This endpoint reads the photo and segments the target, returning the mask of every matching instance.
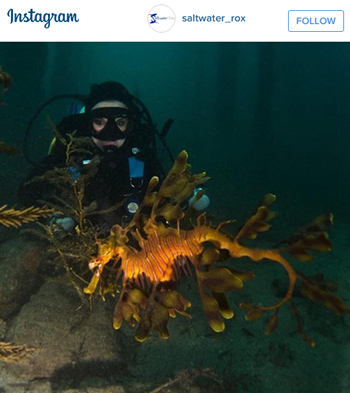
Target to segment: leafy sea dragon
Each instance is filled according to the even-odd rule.
[[[205,173],[192,175],[187,153],[182,150],[164,181],[157,192],[158,177],[151,178],[144,200],[129,225],[124,228],[116,224],[107,239],[98,241],[98,255],[88,262],[93,275],[91,281],[85,289],[86,294],[93,294],[98,288],[98,293],[103,297],[108,293],[114,295],[120,291],[115,308],[113,326],[118,330],[124,320],[132,326],[138,325],[135,338],[139,341],[145,340],[151,330],[157,331],[163,339],[170,337],[167,327],[169,317],[175,317],[176,313],[188,316],[187,309],[192,305],[177,292],[177,284],[183,271],[188,277],[194,269],[205,315],[212,329],[216,332],[222,332],[225,327],[223,319],[231,319],[234,313],[227,303],[226,292],[242,289],[244,281],[254,279],[254,274],[235,270],[231,266],[235,260],[229,262],[229,266],[221,266],[223,259],[247,257],[255,262],[270,260],[282,265],[289,277],[289,285],[283,298],[272,306],[263,306],[240,304],[241,308],[247,310],[246,320],[255,320],[269,312],[273,312],[265,334],[269,334],[278,326],[278,311],[286,303],[291,303],[292,313],[296,318],[299,332],[311,347],[315,343],[304,331],[292,296],[298,281],[301,285],[301,293],[312,300],[319,301],[339,315],[350,312],[346,304],[329,290],[332,286],[327,286],[325,280],[308,278],[297,272],[284,255],[289,254],[299,261],[308,262],[314,258],[310,251],[327,252],[332,248],[325,229],[332,224],[333,218],[331,214],[320,216],[293,237],[282,242],[287,246],[270,249],[251,248],[244,245],[244,238],[255,239],[258,233],[266,231],[270,228],[269,222],[277,214],[269,209],[276,198],[271,194],[267,194],[254,213],[233,238],[221,230],[229,221],[214,227],[206,223],[205,214],[200,215],[192,229],[182,228],[186,218],[182,203],[191,196],[195,188],[208,179]],[[199,192],[194,203],[202,196]]]

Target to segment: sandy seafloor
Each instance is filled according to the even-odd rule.
[[[350,315],[338,317],[322,305],[314,303],[296,294],[295,301],[306,331],[316,342],[316,348],[310,348],[297,332],[297,325],[288,305],[281,310],[279,327],[271,336],[265,336],[267,317],[251,323],[244,319],[245,312],[237,307],[241,302],[266,305],[275,303],[286,287],[286,274],[281,267],[271,262],[254,264],[246,260],[229,260],[238,269],[256,272],[256,279],[245,283],[243,290],[229,294],[229,301],[236,314],[234,319],[227,321],[225,332],[218,334],[212,332],[205,319],[194,278],[183,278],[178,291],[192,302],[191,319],[180,316],[169,322],[170,340],[164,341],[153,334],[143,343],[137,343],[129,326],[124,325],[120,331],[114,331],[112,327],[113,298],[106,302],[96,301],[92,311],[82,304],[75,291],[68,285],[64,276],[47,274],[34,263],[33,258],[45,264],[41,259],[41,245],[12,230],[1,228],[0,262],[2,274],[0,286],[23,297],[14,301],[18,308],[5,320],[1,321],[0,333],[3,340],[36,348],[28,360],[15,363],[0,362],[0,392],[13,393],[35,392],[42,393],[60,392],[109,393],[188,392],[313,393],[350,393]],[[312,263],[304,264],[294,261],[293,266],[309,276],[321,272],[339,284],[338,294],[349,304],[350,279],[349,268],[350,224],[337,219],[329,234],[333,244],[332,253],[318,254]],[[259,235],[254,244],[267,248],[276,232],[280,238],[288,234],[288,224],[278,221],[279,229]],[[19,272],[23,271],[23,263],[26,268],[24,278]],[[2,301],[1,310],[7,310]]]

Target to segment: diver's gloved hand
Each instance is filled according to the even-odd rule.
[[[210,204],[210,200],[208,196],[205,194],[205,190],[202,188],[197,188],[194,190],[194,194],[189,200],[189,205],[193,207],[196,211],[203,211],[207,209]],[[194,203],[196,196],[200,191],[204,192],[204,194]]]
[[[62,231],[71,232],[74,230],[75,226],[75,221],[70,217],[65,217],[54,215],[50,220],[50,224],[54,227],[53,231],[57,233],[58,232]]]
[[[64,230],[70,232],[75,228],[75,222],[72,218],[68,217],[63,217],[65,218],[58,219],[56,222],[57,226],[62,228]]]

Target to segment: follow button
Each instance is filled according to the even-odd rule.
[[[288,28],[289,32],[344,32],[344,11],[340,10],[289,10],[288,13]]]

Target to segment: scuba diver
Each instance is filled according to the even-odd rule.
[[[18,194],[20,202],[25,206],[35,206],[41,201],[57,204],[57,199],[62,199],[62,190],[44,174],[56,168],[65,168],[71,179],[69,187],[83,174],[87,173],[90,162],[98,162],[84,187],[83,207],[94,205],[94,214],[89,215],[89,220],[97,229],[100,234],[107,234],[113,225],[118,224],[122,226],[130,221],[137,210],[145,195],[149,181],[154,176],[158,176],[160,185],[165,177],[163,168],[157,156],[155,137],[157,135],[167,150],[172,161],[174,160],[164,140],[172,122],[171,118],[166,122],[161,133],[156,130],[147,108],[121,84],[116,82],[106,82],[92,85],[89,96],[65,95],[55,97],[44,104],[37,112],[27,129],[26,140],[32,123],[44,107],[55,99],[71,97],[81,100],[84,104],[84,112],[64,117],[57,127],[58,134],[51,144],[49,154],[38,166],[26,156],[26,148],[24,153],[29,162],[33,163],[36,167],[22,183]],[[197,211],[204,211],[211,202],[202,189],[196,189],[193,196],[187,201],[188,206],[192,206]],[[71,232],[76,225],[72,217],[63,217],[59,215],[53,217],[55,226]],[[80,146],[69,154],[70,161],[67,163],[67,146],[72,137],[76,140],[83,138],[89,142],[89,146]],[[195,195],[201,190],[200,198]]]
[[[142,121],[143,114],[139,102],[122,84],[115,82],[107,82],[92,85],[90,93],[84,100],[85,108],[83,113],[68,116],[64,118],[57,127],[57,131],[68,143],[70,134],[75,138],[89,137],[91,146],[87,155],[85,146],[78,158],[74,157],[75,165],[71,166],[67,165],[67,143],[63,143],[56,137],[50,149],[50,153],[29,175],[22,183],[19,190],[19,200],[25,206],[38,205],[39,200],[54,202],[54,196],[59,196],[57,186],[43,177],[38,181],[30,181],[55,168],[67,168],[71,175],[73,180],[78,178],[84,171],[84,166],[90,163],[92,159],[98,157],[97,171],[89,180],[85,186],[83,204],[88,207],[92,202],[96,203],[96,211],[104,211],[119,204],[120,208],[107,214],[89,216],[89,220],[102,232],[106,232],[116,223],[122,224],[132,218],[144,196],[150,179],[154,176],[158,176],[161,182],[164,178],[164,171],[155,151],[154,136],[153,124]],[[57,217],[57,224],[69,231],[75,227],[75,222],[71,217]]]

